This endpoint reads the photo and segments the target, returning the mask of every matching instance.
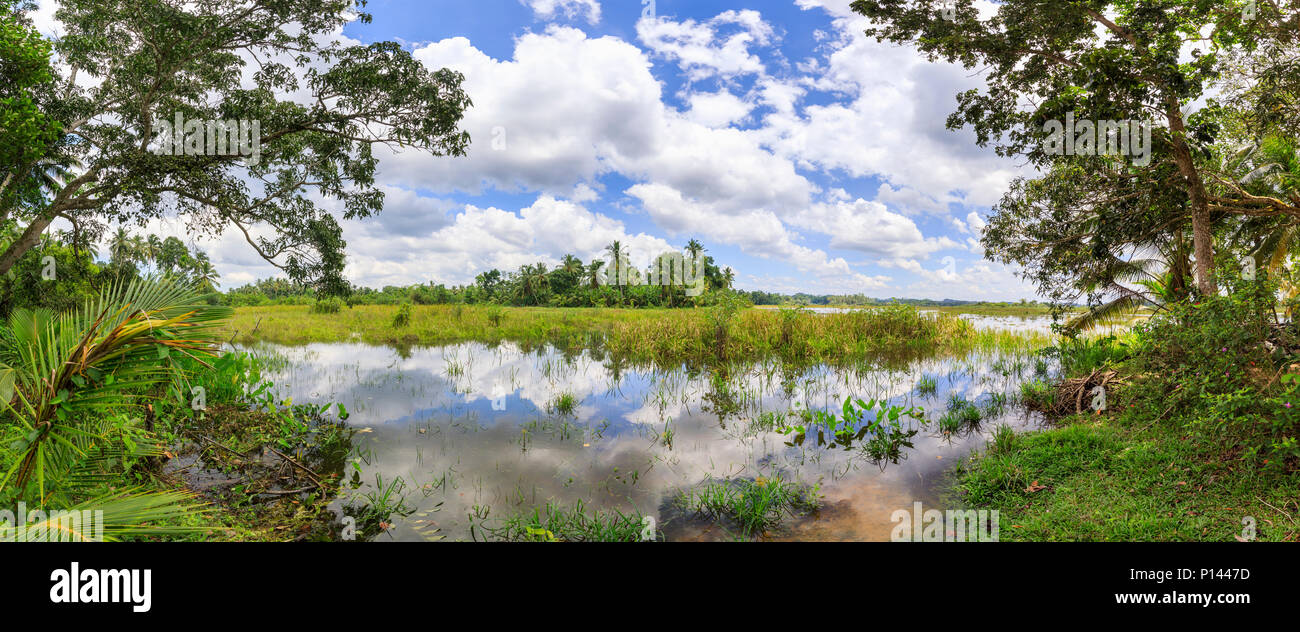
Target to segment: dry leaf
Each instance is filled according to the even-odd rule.
[[[1034,493],[1043,489],[1046,489],[1046,486],[1040,485],[1038,480],[1035,480],[1030,486],[1025,489],[1025,492],[1030,493]]]

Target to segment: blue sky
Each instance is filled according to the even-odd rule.
[[[463,123],[474,139],[466,159],[382,152],[378,181],[388,195],[384,214],[362,222],[342,222],[349,245],[349,278],[371,286],[432,281],[457,285],[492,267],[508,270],[539,261],[554,264],[567,252],[589,261],[616,238],[631,250],[637,264],[698,238],[720,264],[735,269],[739,289],[938,298],[1009,300],[1034,296],[1012,269],[984,260],[977,241],[989,211],[1021,167],[975,146],[971,132],[944,129],[958,92],[982,86],[976,72],[926,60],[909,48],[874,42],[861,33],[866,23],[848,10],[849,0],[653,0],[526,0],[370,0],[371,24],[351,23],[337,37],[347,43],[399,41],[429,68],[451,67],[466,74],[465,88],[474,102]],[[210,251],[227,288],[274,273],[235,235],[199,245]],[[184,233],[182,226],[159,226],[160,232]]]

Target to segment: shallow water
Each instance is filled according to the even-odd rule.
[[[997,392],[1014,401],[1019,383],[1037,370],[1033,358],[987,354],[912,362],[905,370],[862,367],[785,370],[777,360],[733,368],[726,377],[684,369],[662,370],[549,351],[524,351],[510,343],[492,347],[476,343],[407,350],[361,344],[340,343],[276,348],[290,363],[274,378],[284,396],[300,402],[345,404],[357,435],[360,494],[401,478],[412,515],[394,518],[393,525],[379,540],[472,539],[471,524],[486,524],[554,502],[570,507],[579,499],[591,509],[637,510],[654,518],[665,539],[733,539],[739,536],[681,515],[671,502],[679,490],[707,481],[779,476],[818,486],[824,497],[824,510],[767,535],[770,539],[888,540],[891,513],[920,501],[928,508],[942,508],[933,488],[945,471],[980,445],[999,423],[1021,428],[1039,423],[1013,405],[989,415],[978,426],[950,436],[938,432],[937,422],[953,393],[986,405]],[[818,447],[813,439],[792,447],[788,437],[759,422],[764,412],[787,413],[796,402],[807,408],[837,411],[847,395],[924,407],[927,422],[908,421],[919,432],[898,463],[874,462],[859,448]],[[936,392],[922,396],[915,387],[922,374],[936,379]],[[557,411],[555,401],[567,393],[576,403],[570,412]]]

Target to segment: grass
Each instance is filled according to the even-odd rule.
[[[931,376],[922,375],[918,380],[915,386],[916,392],[921,395],[934,395],[937,391],[937,379]]]
[[[959,394],[954,393],[949,400],[947,409],[939,421],[939,429],[944,433],[955,434],[964,428],[977,426],[981,421],[982,413],[977,405],[967,400]]]
[[[549,404],[548,409],[562,415],[572,415],[576,409],[578,402],[572,393],[565,392],[559,395]]]
[[[636,542],[657,539],[657,534],[648,529],[650,522],[638,511],[626,514],[616,510],[606,512],[590,511],[580,499],[571,507],[548,501],[543,508],[535,508],[531,514],[517,514],[503,520],[501,524],[495,527],[481,526],[483,534],[490,539],[514,542]]]
[[[226,330],[226,338],[243,343],[263,341],[289,345],[356,340],[372,344],[439,345],[471,341],[488,343],[511,341],[526,344],[548,343],[563,349],[601,349],[630,360],[666,363],[756,359],[776,355],[795,362],[836,364],[883,355],[915,357],[936,352],[963,353],[978,349],[1027,350],[1050,345],[1050,335],[980,330],[959,317],[923,314],[912,308],[881,308],[823,315],[800,313],[794,316],[768,309],[747,309],[721,316],[707,309],[518,308],[495,306],[413,306],[403,328],[392,327],[399,308],[394,306],[359,306],[334,314],[314,313],[306,306],[251,307],[237,309]]]
[[[1020,435],[999,427],[986,454],[974,456],[957,470],[954,490],[961,504],[1001,510],[1001,540],[1172,541],[1233,541],[1244,532],[1243,517],[1254,517],[1259,540],[1300,541],[1300,480],[1269,475],[1234,461],[1213,446],[1199,445],[1178,428],[1126,416],[1076,416],[1067,426]]]
[[[675,501],[682,509],[708,519],[726,522],[736,526],[744,537],[760,536],[778,525],[786,516],[810,512],[816,509],[819,503],[816,489],[785,480],[779,474],[769,478],[739,479],[723,482],[710,482],[698,487],[680,492]]]

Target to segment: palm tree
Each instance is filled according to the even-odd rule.
[[[150,264],[156,266],[157,261],[162,251],[162,242],[161,238],[154,234],[149,234],[146,240],[143,254]]]
[[[597,259],[588,265],[588,272],[590,283],[591,290],[599,289],[600,269],[605,263],[604,261]]]
[[[543,262],[530,266],[526,265],[520,269],[519,290],[522,297],[526,298],[530,305],[538,305],[541,297],[545,291],[547,282],[547,267]]]
[[[50,157],[43,157],[33,167],[31,175],[43,194],[52,197],[65,187],[67,182],[77,177],[73,170],[82,167],[82,163],[73,157],[54,158]]]
[[[196,285],[207,292],[214,292],[219,285],[216,281],[221,277],[209,259],[208,255],[205,252],[199,251],[194,254],[194,261],[192,269]]]
[[[727,289],[732,289],[732,285],[734,281],[735,275],[734,270],[730,267],[728,267],[724,270],[723,277],[724,282]]]
[[[1124,260],[1112,257],[1104,267],[1106,281],[1084,288],[1088,292],[1102,291],[1118,295],[1112,300],[1096,307],[1066,323],[1065,331],[1071,334],[1118,322],[1133,316],[1138,309],[1145,308],[1162,311],[1171,304],[1188,298],[1190,290],[1187,280],[1191,277],[1191,265],[1189,259],[1191,244],[1180,229],[1170,237],[1159,238],[1143,246],[1155,251],[1152,257]]]
[[[118,270],[119,274],[135,261],[138,257],[137,242],[123,227],[120,226],[110,239],[109,250],[111,264]]]
[[[229,308],[201,304],[193,291],[174,281],[136,280],[127,285],[119,284],[86,303],[82,309],[57,315],[45,310],[14,310],[0,336],[0,407],[11,421],[0,433],[0,442],[14,454],[13,465],[0,474],[0,496],[15,492],[20,499],[40,505],[103,510],[103,525],[106,536],[193,531],[194,527],[140,526],[172,521],[187,511],[188,493],[150,493],[139,488],[105,489],[101,482],[127,459],[163,455],[164,446],[121,412],[130,408],[138,393],[185,376],[159,359],[175,353],[198,358],[215,355],[221,341],[217,329],[230,312]],[[148,437],[148,441],[122,441],[125,436]]]
[[[623,260],[626,254],[623,250],[620,241],[616,240],[606,247],[606,251],[610,253],[613,263],[609,274],[616,274],[619,281],[615,281],[619,288],[620,296],[625,291],[621,280],[626,278],[627,273],[625,270],[626,267]]]
[[[700,254],[706,251],[706,250],[699,241],[695,239],[691,239],[688,243],[685,249],[691,254],[692,259],[692,263],[698,260]]]

